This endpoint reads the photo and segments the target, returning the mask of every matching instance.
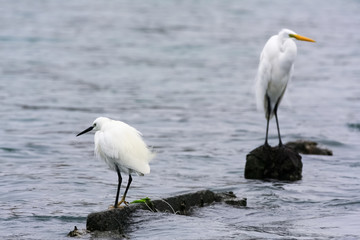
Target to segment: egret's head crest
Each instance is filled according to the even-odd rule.
[[[111,121],[109,118],[105,117],[98,117],[98,118],[94,120],[93,125],[92,125],[94,130],[96,131],[101,129],[101,128],[106,122]]]

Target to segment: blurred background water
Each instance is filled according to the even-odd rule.
[[[90,125],[97,116],[106,116],[127,122],[141,131],[147,143],[158,152],[157,158],[151,163],[152,173],[144,177],[135,177],[127,199],[134,200],[147,196],[154,199],[197,190],[232,191],[239,197],[248,197],[248,208],[235,208],[219,204],[196,210],[192,217],[166,214],[137,213],[132,226],[125,236],[134,239],[360,239],[360,84],[359,80],[360,40],[360,2],[355,0],[306,1],[249,1],[189,0],[109,1],[87,0],[68,1],[50,0],[28,1],[24,0],[12,1],[0,0],[0,121],[0,238],[5,239],[67,239],[66,234],[76,226],[84,230],[87,216],[90,212],[105,210],[114,201],[117,178],[115,173],[109,171],[104,163],[93,157],[93,134],[75,138],[76,134]],[[317,43],[297,42],[298,52],[293,79],[279,111],[279,119],[284,142],[302,139],[313,140],[333,150],[334,156],[303,156],[303,179],[293,183],[274,181],[247,180],[243,178],[246,154],[264,141],[265,121],[263,113],[256,111],[253,86],[260,53],[267,39],[283,28],[287,28],[314,39]],[[273,120],[270,125],[270,144],[277,144],[276,126]],[[114,237],[97,234],[86,234],[83,239],[108,239]]]

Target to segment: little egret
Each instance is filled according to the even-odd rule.
[[[95,149],[94,149],[96,156],[105,161],[111,169],[117,172],[118,178],[118,185],[114,208],[116,208],[123,203],[128,204],[125,200],[126,195],[132,181],[132,172],[142,176],[146,174],[150,173],[150,168],[149,163],[155,154],[151,152],[141,137],[141,133],[134,128],[123,122],[114,120],[104,117],[98,117],[93,123],[93,125],[76,135],[79,136],[92,130],[95,131],[94,141],[95,145]],[[127,186],[123,196],[120,202],[118,202],[120,188],[122,181],[121,171],[122,172],[129,175],[129,178]]]
[[[304,41],[315,42],[314,40],[297,34],[289,29],[283,29],[278,34],[271,37],[265,45],[260,56],[260,60],[256,80],[256,96],[258,108],[264,107],[265,115],[267,121],[265,146],[269,146],[268,141],[269,120],[275,115],[279,141],[279,145],[281,148],[282,144],[277,114],[278,107],[286,89],[288,82],[292,75],[294,63],[297,53],[297,48],[294,39]]]

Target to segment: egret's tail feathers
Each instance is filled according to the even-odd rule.
[[[150,172],[150,168],[149,164],[147,164],[143,166],[142,167],[138,173],[138,175],[142,176],[146,174],[149,174]]]

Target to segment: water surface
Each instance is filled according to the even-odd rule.
[[[144,177],[135,177],[128,195],[128,201],[146,197],[156,199],[196,190],[232,191],[237,195],[248,199],[248,208],[234,208],[220,203],[196,210],[192,217],[138,212],[126,237],[135,239],[360,239],[360,186],[359,182],[360,116],[359,50],[360,36],[356,32],[360,23],[360,3],[356,1],[157,1],[84,1],[21,1],[1,1],[0,16],[0,77],[1,124],[0,131],[0,236],[4,239],[65,239],[67,234],[75,226],[84,229],[88,213],[106,209],[114,200],[116,188],[116,174],[108,170],[105,164],[93,157],[93,136],[89,134],[76,138],[76,134],[90,125],[97,116],[106,116],[127,122],[143,132],[144,138],[159,154],[151,164],[151,174]],[[303,180],[292,183],[287,182],[247,180],[243,178],[246,154],[265,140],[265,117],[256,110],[253,86],[259,55],[267,39],[285,27],[314,39],[317,43],[298,42],[298,55],[293,79],[279,111],[279,118],[284,142],[302,139],[313,140],[333,150],[334,156],[303,156]],[[278,144],[275,123],[270,122],[270,144]],[[108,239],[112,236],[86,234],[82,239],[101,238]]]

